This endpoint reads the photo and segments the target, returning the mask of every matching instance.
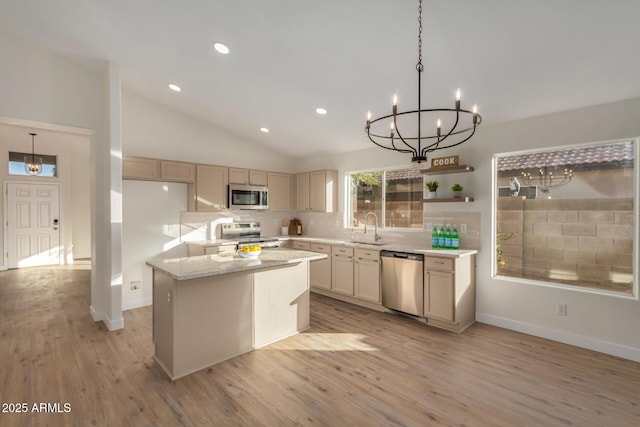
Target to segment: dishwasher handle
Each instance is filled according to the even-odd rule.
[[[422,254],[409,253],[405,252],[400,252],[384,250],[380,252],[381,259],[382,257],[389,258],[397,258],[404,259],[412,261],[424,261],[424,255]]]

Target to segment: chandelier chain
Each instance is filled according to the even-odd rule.
[[[420,0],[419,3],[419,9],[418,7],[419,14],[418,21],[419,25],[418,40],[418,62],[416,66],[416,68],[419,72],[423,71],[422,56],[422,32],[423,28],[422,21],[422,0]]]

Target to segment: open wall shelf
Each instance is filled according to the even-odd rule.
[[[474,171],[474,167],[467,165],[457,165],[455,166],[442,167],[427,169],[421,169],[421,173],[428,175],[435,175],[442,174],[457,173],[470,172]]]
[[[472,202],[475,200],[471,197],[461,197],[457,198],[445,198],[425,199],[421,200],[425,203],[439,203],[450,202],[467,203]]]

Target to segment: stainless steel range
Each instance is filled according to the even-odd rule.
[[[261,235],[261,231],[260,222],[256,221],[248,221],[244,222],[237,222],[222,224],[221,231],[221,239],[238,241],[238,249],[239,249],[247,245],[258,245],[264,248],[276,248],[280,246],[280,242],[278,238],[272,237],[265,237]]]

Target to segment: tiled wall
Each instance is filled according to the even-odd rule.
[[[206,240],[220,237],[220,224],[225,222],[253,220],[261,222],[263,236],[281,236],[281,227],[284,220],[296,218],[301,219],[303,226],[303,235],[311,237],[321,237],[345,240],[351,240],[354,230],[343,227],[343,212],[331,213],[284,211],[256,211],[235,210],[222,212],[182,212],[180,233],[182,241],[191,241]],[[480,249],[480,212],[424,212],[424,218],[425,227],[429,224],[439,225],[444,224],[467,224],[467,234],[460,234],[460,249]],[[379,230],[383,240],[390,243],[400,243],[418,248],[428,248],[431,244],[431,228],[418,230],[404,231]],[[371,227],[374,221],[371,219]]]
[[[612,290],[631,291],[633,247],[633,198],[583,199],[541,199],[523,200],[519,198],[500,198],[498,202],[497,225],[499,248],[502,252],[498,268],[500,274],[537,279],[551,278],[555,281]]]

